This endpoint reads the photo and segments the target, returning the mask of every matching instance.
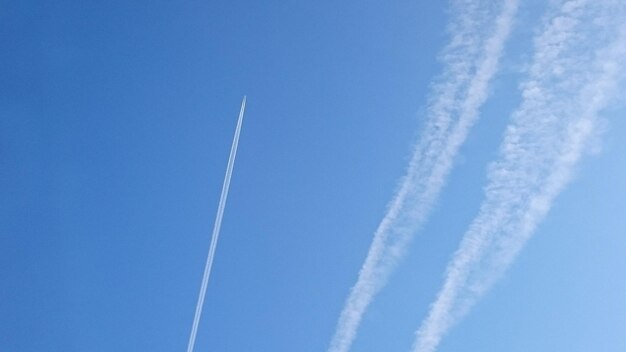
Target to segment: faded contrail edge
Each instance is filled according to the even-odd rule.
[[[621,64],[626,56],[626,27],[623,23],[626,6],[618,1],[601,1],[589,0],[573,2],[563,0],[557,12],[550,12],[534,40],[535,48],[534,58],[529,70],[529,76],[522,85],[522,103],[514,113],[500,148],[500,157],[489,167],[489,182],[485,189],[485,198],[477,216],[472,222],[446,271],[443,285],[418,331],[412,352],[434,352],[448,331],[468,313],[473,305],[483,296],[506,271],[548,213],[555,199],[573,178],[576,165],[586,152],[589,140],[596,131],[600,113],[620,90],[619,83],[624,78]]]
[[[499,8],[491,9],[489,1],[453,0],[453,18],[448,26],[452,29],[450,41],[442,53],[444,71],[437,80],[432,91],[432,102],[427,113],[426,125],[415,148],[404,177],[375,233],[363,265],[343,307],[327,352],[349,352],[363,317],[370,304],[385,285],[386,281],[405,252],[411,240],[426,221],[453,167],[454,159],[472,127],[479,117],[479,110],[488,97],[488,89],[493,76],[497,73],[499,61],[516,16],[519,0],[505,0]],[[494,16],[485,17],[484,12]]]
[[[221,225],[233,170],[239,139],[244,113],[246,102],[246,97],[244,96],[241,106],[235,133],[228,162],[215,221],[210,245],[197,304],[187,350],[187,352],[193,352],[199,323],[205,298],[213,261],[217,245]]]

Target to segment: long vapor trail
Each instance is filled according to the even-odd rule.
[[[227,167],[214,225],[210,246],[206,262],[200,290],[195,312],[190,336],[187,349],[187,352],[193,352],[199,323],[205,298],[210,275],[218,240],[223,216],[227,198],[237,150],[243,119],[246,102],[246,97],[244,96],[242,103],[228,161]]]
[[[479,109],[487,98],[489,84],[496,72],[504,44],[509,35],[518,5],[518,0],[506,0],[496,7],[491,0],[452,0],[451,5],[451,21],[449,25],[450,42],[441,54],[444,70],[432,87],[425,126],[416,145],[405,175],[402,179],[385,215],[377,229],[356,283],[352,288],[342,311],[328,352],[347,352],[351,346],[364,313],[376,294],[383,288],[389,275],[403,254],[411,239],[426,220],[450,172],[455,156],[477,118]]]
[[[459,248],[448,265],[443,285],[417,333],[413,348],[414,352],[434,352],[448,330],[467,314],[473,305],[506,270],[548,212],[554,200],[572,178],[577,163],[586,151],[589,138],[595,133],[599,114],[616,92],[622,73],[620,67],[626,58],[626,26],[622,23],[626,12],[626,4],[618,0],[573,0],[557,2],[556,6],[550,8],[534,40],[534,54],[527,78],[521,86],[522,102],[512,116],[512,120],[505,133],[498,160],[490,165],[484,201],[476,217],[465,234]]]

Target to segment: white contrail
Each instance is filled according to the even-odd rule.
[[[207,288],[219,236],[220,229],[228,193],[240,135],[246,102],[246,97],[244,96],[241,106],[235,133],[231,148],[221,194],[218,207],[209,250],[205,266],[203,277],[193,321],[192,328],[188,344],[187,352],[192,352],[194,348],[197,332]]]
[[[442,55],[444,71],[433,86],[425,127],[415,148],[407,170],[376,232],[365,261],[340,315],[336,330],[329,347],[328,352],[345,352],[349,350],[365,311],[377,293],[385,284],[387,278],[401,256],[415,232],[422,226],[438,196],[452,167],[455,156],[477,118],[479,109],[486,99],[489,83],[495,74],[504,44],[509,35],[518,5],[518,0],[505,0],[497,7],[489,0],[454,0],[452,4],[452,20],[449,26],[451,38]]]
[[[466,233],[459,248],[448,266],[444,284],[417,334],[413,349],[416,352],[433,352],[447,332],[493,284],[508,267],[549,210],[555,198],[571,179],[575,165],[585,151],[586,144],[597,123],[598,115],[616,89],[621,72],[620,67],[626,58],[626,28],[623,24],[626,4],[617,1],[579,0],[575,1],[561,1],[560,7],[550,11],[535,41],[535,52],[527,81],[522,86],[522,103],[513,115],[500,149],[500,159],[490,166],[486,197],[477,216]]]

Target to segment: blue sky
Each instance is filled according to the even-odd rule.
[[[454,7],[443,2],[379,1],[333,3],[292,1],[260,2],[236,1],[132,2],[23,1],[3,4],[0,19],[0,189],[0,350],[14,351],[179,351],[186,347],[240,100],[247,94],[248,104],[225,217],[196,345],[197,351],[326,351],[373,238],[431,116],[429,101],[437,98],[432,86],[447,69],[441,53],[450,41],[448,26],[455,17]],[[626,217],[626,165],[624,161],[625,107],[622,94],[598,108],[599,121],[572,173],[572,178],[508,271],[443,338],[437,351],[622,351],[626,349],[626,255]],[[412,351],[416,331],[422,326],[446,278],[446,269],[485,200],[489,164],[503,158],[500,147],[524,102],[519,85],[530,80],[534,57],[533,38],[540,35],[550,13],[558,13],[560,0],[551,8],[539,0],[520,1],[496,71],[485,90],[489,94],[458,152],[442,189],[426,217],[362,317],[350,351]],[[567,104],[556,116],[566,122],[577,117],[566,108],[580,93],[555,89],[554,102]],[[581,40],[582,49],[603,50],[618,28],[609,23],[597,43]],[[595,75],[590,65],[574,65],[568,77]],[[484,40],[494,33],[489,17],[479,37]],[[586,26],[584,17],[572,33],[594,35]],[[598,66],[610,57],[599,50]]]

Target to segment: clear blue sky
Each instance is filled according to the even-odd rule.
[[[225,167],[241,98],[248,95],[248,105],[219,244],[196,345],[198,351],[326,351],[340,311],[364,259],[374,233],[403,173],[424,120],[430,83],[443,70],[436,57],[446,42],[447,11],[444,2],[396,1],[352,1],[337,3],[306,1],[12,1],[0,5],[0,297],[0,351],[183,351],[186,347]],[[603,135],[596,141],[599,152],[580,163],[571,183],[506,276],[445,339],[438,351],[626,351],[626,177],[624,104],[613,104],[601,114],[608,119]],[[480,119],[463,146],[437,206],[395,273],[365,315],[352,351],[407,351],[441,284],[445,267],[483,200],[487,164],[495,158],[506,125],[519,102],[520,72],[530,59],[531,37],[544,8],[539,0],[522,2],[515,26]]]

